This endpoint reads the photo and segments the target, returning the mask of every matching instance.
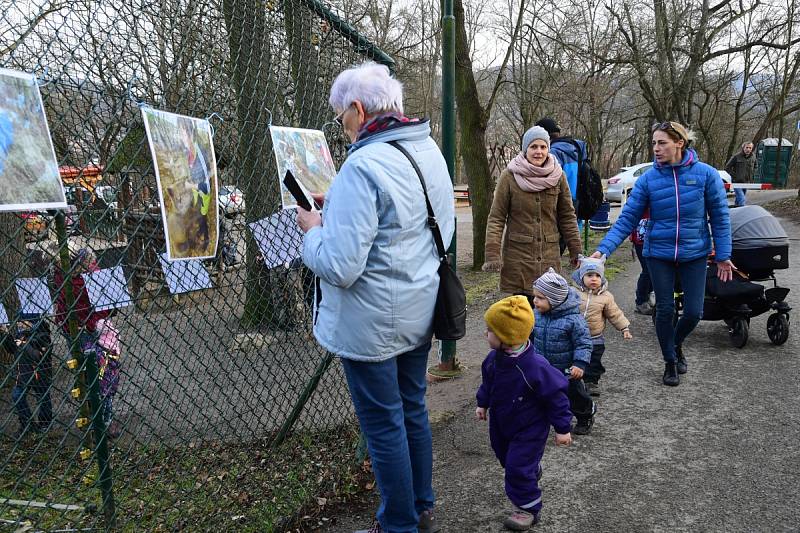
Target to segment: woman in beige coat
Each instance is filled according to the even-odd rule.
[[[500,290],[509,293],[532,295],[532,283],[552,266],[558,272],[561,268],[559,238],[563,237],[568,247],[572,264],[576,266],[581,247],[580,237],[570,192],[565,175],[556,159],[549,153],[550,139],[547,131],[535,125],[523,135],[522,150],[510,163],[500,176],[495,192],[486,230],[484,271],[500,271]]]

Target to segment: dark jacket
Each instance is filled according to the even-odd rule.
[[[490,408],[491,431],[499,432],[505,440],[510,440],[520,437],[526,440],[546,440],[551,424],[559,434],[569,433],[572,416],[567,395],[568,381],[563,374],[551,366],[542,356],[537,354],[531,342],[528,348],[517,357],[510,357],[501,351],[491,350],[482,364],[482,382],[476,394],[478,407]]]
[[[747,156],[741,151],[735,155],[726,163],[725,170],[731,175],[732,183],[748,183],[752,182],[756,160],[755,156],[751,152],[750,156]]]
[[[681,162],[674,165],[661,165],[657,163],[638,179],[629,198],[612,228],[596,249],[609,256],[637,225],[648,207],[650,212],[643,249],[643,256],[667,261],[688,262],[708,255],[712,249],[712,235],[717,262],[730,259],[732,249],[729,211],[723,183],[716,169],[699,161],[694,150],[688,149]]]
[[[43,320],[35,320],[29,329],[19,329],[14,333],[9,332],[4,335],[2,341],[3,347],[15,358],[16,384],[26,386],[34,380],[49,379],[51,368],[51,341],[49,325]]]
[[[570,288],[567,300],[556,308],[546,313],[535,312],[535,324],[533,334],[533,338],[535,349],[556,368],[562,371],[574,365],[584,370],[588,366],[593,348],[589,331],[586,321],[580,313],[581,298],[575,289]]]

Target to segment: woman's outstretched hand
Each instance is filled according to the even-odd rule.
[[[595,251],[590,257],[596,259],[597,259],[601,258],[603,254],[599,251]]]
[[[717,268],[717,276],[722,282],[726,282],[732,280],[733,274],[733,270],[737,270],[735,266],[730,259],[725,261],[716,262]]]

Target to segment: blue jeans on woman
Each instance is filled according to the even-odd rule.
[[[377,519],[386,533],[416,533],[420,513],[434,507],[434,495],[432,485],[432,438],[425,401],[427,364],[431,343],[427,341],[424,345],[386,361],[376,362],[355,361],[342,358],[342,363],[357,416],[366,439],[374,473],[381,496]]]
[[[746,205],[746,195],[747,189],[734,188],[735,200],[735,206],[742,206]]]
[[[642,254],[643,249],[643,245],[639,244],[634,244],[635,252],[642,269],[637,281],[635,297],[635,304],[638,306],[643,304],[649,302],[650,294],[653,290],[648,269],[647,262]]]
[[[656,310],[655,327],[663,357],[665,362],[676,362],[675,345],[682,345],[685,339],[695,328],[702,317],[707,265],[706,256],[691,261],[678,263],[651,258],[647,258],[648,269],[656,298]],[[683,294],[683,314],[674,327],[673,318],[675,310],[674,296],[676,275],[679,277]]]

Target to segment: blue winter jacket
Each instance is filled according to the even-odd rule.
[[[417,161],[425,180],[429,196],[446,247],[450,244],[454,230],[454,205],[452,187],[446,163],[437,145],[431,137],[428,122],[404,124],[360,139],[349,148],[349,155],[327,193],[323,210],[323,224],[306,233],[303,244],[303,262],[320,278],[322,298],[313,332],[318,342],[327,350],[344,358],[365,361],[382,361],[423,345],[431,339],[433,311],[439,284],[439,261],[431,231],[428,225],[425,199],[419,179],[408,159],[387,141],[398,140]]]
[[[558,161],[566,175],[573,201],[576,199],[578,170],[579,155],[577,150],[573,144],[566,140],[553,139],[551,143],[550,151]],[[576,143],[581,147],[584,157],[586,157],[586,145],[585,141],[575,139]]]
[[[730,258],[732,245],[728,206],[722,179],[714,168],[699,161],[694,150],[688,149],[680,163],[663,165],[657,163],[637,180],[630,196],[616,222],[598,247],[598,251],[609,255],[633,232],[646,208],[650,207],[650,217],[643,246],[643,256],[678,262],[688,262],[708,255],[712,249],[712,233],[716,260],[723,261]]]
[[[564,370],[574,365],[582,369],[586,368],[590,360],[592,348],[592,342],[587,324],[579,309],[581,301],[580,296],[574,288],[570,288],[567,300],[556,308],[546,313],[535,312],[535,324],[533,332],[533,340],[535,349],[557,369]]]

